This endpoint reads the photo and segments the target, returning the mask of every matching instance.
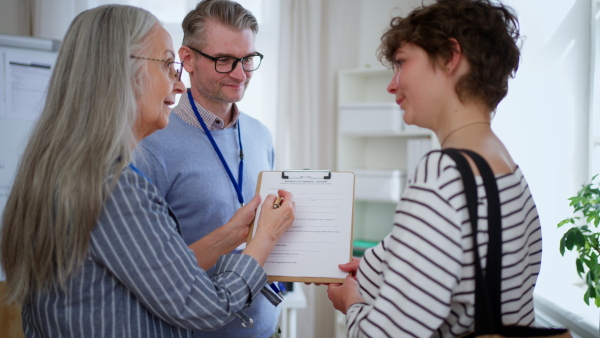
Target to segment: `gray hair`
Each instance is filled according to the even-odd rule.
[[[228,0],[203,0],[197,4],[196,8],[187,14],[182,23],[182,27],[184,34],[182,46],[193,46],[197,48],[204,48],[206,24],[211,21],[220,23],[241,31],[247,28],[251,29],[255,35],[258,33],[258,22],[252,13],[236,2]]]
[[[159,21],[150,13],[137,7],[118,5],[107,5],[84,11],[73,20],[63,41],[50,82],[46,102],[23,155],[2,219],[0,258],[7,277],[9,302],[22,303],[31,291],[44,290],[56,285],[64,286],[67,280],[77,269],[86,257],[92,231],[100,214],[103,203],[124,167],[130,163],[132,149],[135,145],[134,127],[138,112],[136,98],[143,90],[148,77],[147,63],[129,56],[149,50],[148,33]],[[116,177],[109,182],[109,175]]]

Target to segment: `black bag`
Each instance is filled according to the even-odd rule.
[[[502,233],[499,194],[494,174],[485,159],[473,151],[461,149],[443,149],[442,152],[453,158],[462,177],[466,196],[471,225],[473,229],[474,254],[476,286],[475,295],[475,331],[462,337],[545,337],[568,338],[572,337],[568,329],[560,328],[540,328],[514,325],[504,326],[501,319],[501,303],[500,299],[501,291],[501,246]],[[482,270],[478,250],[477,235],[477,188],[474,175],[468,162],[463,153],[469,156],[475,162],[483,180],[488,202],[488,232],[489,236],[487,260],[485,275]]]

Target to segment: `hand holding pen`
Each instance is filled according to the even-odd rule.
[[[273,205],[273,208],[276,209],[280,207],[283,200],[283,197],[279,195],[278,195]]]
[[[291,226],[295,218],[295,203],[290,192],[283,190],[278,190],[277,196],[271,195],[266,197],[260,212],[255,234],[243,253],[253,256],[262,267],[275,246],[276,243]]]

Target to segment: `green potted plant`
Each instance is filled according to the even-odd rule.
[[[558,228],[570,223],[570,227],[562,237],[560,241],[560,253],[564,256],[565,250],[573,251],[577,251],[576,268],[578,275],[583,278],[587,286],[587,289],[583,297],[586,304],[590,305],[590,300],[598,307],[600,307],[600,266],[599,262],[600,252],[600,233],[598,226],[600,223],[600,185],[596,180],[599,175],[595,175],[588,184],[584,185],[578,192],[577,195],[570,198],[570,205],[573,209],[574,217],[570,217],[563,220],[558,224]]]

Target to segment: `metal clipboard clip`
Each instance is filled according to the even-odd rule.
[[[294,178],[303,178],[326,179],[331,179],[331,171],[329,170],[318,170],[303,169],[299,170],[286,170],[282,171],[282,179],[289,179],[289,176],[286,175],[286,173],[298,173],[303,174],[296,177]],[[326,173],[325,177],[322,173]],[[318,174],[321,173],[320,175]]]

